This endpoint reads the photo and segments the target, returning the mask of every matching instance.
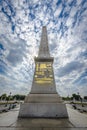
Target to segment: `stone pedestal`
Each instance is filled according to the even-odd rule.
[[[61,99],[58,95],[59,94],[30,94],[26,97],[25,102],[24,104],[21,104],[20,108],[19,117],[36,117],[51,118],[67,118],[68,116],[66,108],[66,107],[65,103],[64,105]]]
[[[57,103],[23,103],[25,104],[21,104],[20,108],[19,117],[37,117],[40,118],[38,117],[49,118],[67,118],[68,116],[65,104]]]

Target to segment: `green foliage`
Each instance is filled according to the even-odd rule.
[[[7,98],[7,94],[5,93],[3,94],[2,94],[0,98],[3,100],[5,100]]]
[[[84,99],[87,100],[87,96],[84,96]]]
[[[77,100],[78,101],[82,99],[80,95],[78,94],[74,94],[76,93],[72,94],[73,99]]]
[[[21,95],[17,94],[13,96],[13,99],[18,100],[24,100],[25,99],[25,95]]]
[[[76,93],[72,94],[72,96],[71,97],[67,96],[68,97],[62,97],[63,100],[68,101],[75,99],[75,100],[83,102],[82,101],[82,99],[79,93],[75,94]],[[87,99],[87,96],[84,96],[84,99]]]
[[[68,97],[62,97],[63,100],[68,101],[72,100],[71,97],[67,96]]]
[[[9,97],[6,97],[6,101],[9,101]]]
[[[8,101],[13,100],[24,100],[25,99],[25,95],[18,95],[20,94],[12,95],[8,95],[7,97],[7,94],[3,94],[0,96],[0,100],[4,100]]]

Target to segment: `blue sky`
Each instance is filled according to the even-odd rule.
[[[60,95],[65,96],[75,93],[79,92],[82,96],[87,95],[87,1],[85,0],[0,0],[0,94],[4,93],[8,93],[12,92],[12,94],[20,93],[21,94],[27,94],[30,90],[32,84],[32,80],[34,72],[34,59],[33,61],[34,56],[37,56],[40,42],[41,32],[42,26],[47,26],[49,43],[50,50],[51,56],[54,56],[54,69],[56,85],[57,90]]]

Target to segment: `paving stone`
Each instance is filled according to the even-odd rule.
[[[16,108],[14,110],[4,113],[0,114],[0,130],[87,130],[87,114],[85,114],[81,113],[76,110],[72,109],[73,108],[69,105],[67,105],[68,115],[69,113],[69,119],[53,119],[37,118],[18,118],[18,114],[19,110],[20,109]]]

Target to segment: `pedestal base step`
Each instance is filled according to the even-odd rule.
[[[27,103],[62,103],[63,102],[60,96],[59,95],[54,93],[55,94],[30,94],[27,96],[26,97],[24,102]]]
[[[19,117],[34,117],[49,118],[68,118],[68,116],[67,112],[66,105],[61,103],[23,103],[25,104],[21,104],[19,113]]]

